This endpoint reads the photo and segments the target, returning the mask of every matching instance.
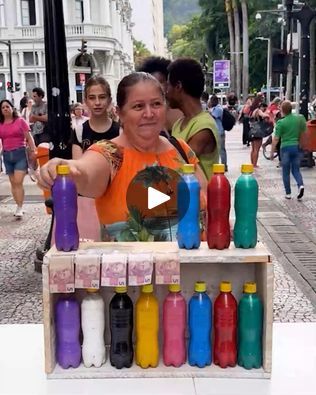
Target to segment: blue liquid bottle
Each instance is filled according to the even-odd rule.
[[[236,219],[234,227],[234,243],[236,248],[254,248],[257,243],[257,228],[256,219],[258,207],[258,184],[256,180],[253,176],[253,164],[243,164],[241,167],[242,174],[238,179],[235,186],[235,211]]]
[[[59,165],[57,168],[57,177],[52,188],[52,194],[54,206],[55,220],[56,224],[55,231],[55,242],[57,250],[68,251],[77,250],[79,245],[79,235],[77,223],[77,192],[75,184],[69,176],[70,171],[68,165]]]
[[[243,366],[245,369],[260,368],[262,364],[262,344],[263,322],[263,305],[256,292],[256,283],[249,282],[244,284],[244,293],[238,305],[238,365]]]
[[[212,360],[211,341],[212,313],[212,304],[210,299],[206,292],[206,286],[205,282],[196,282],[195,287],[195,292],[189,302],[189,336],[188,357],[188,361],[191,366],[197,366],[201,368],[211,364]]]
[[[79,339],[80,327],[80,309],[79,304],[73,297],[66,297],[58,300],[55,307],[55,318],[56,340],[56,359],[60,366],[65,369],[71,367],[75,368],[79,366],[81,359],[81,347]]]
[[[178,190],[177,199],[179,222],[178,226],[177,237],[179,248],[192,249],[198,249],[200,245],[200,185],[194,174],[195,172],[194,164],[185,164],[182,168],[182,177],[178,184]]]

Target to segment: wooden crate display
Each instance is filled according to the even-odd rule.
[[[93,249],[93,254],[109,253],[113,249],[126,252],[150,252],[154,253],[173,251],[177,250],[176,244],[168,242],[142,243],[136,242],[134,243],[82,243],[78,252],[62,253],[53,248],[45,256],[43,268],[43,300],[44,322],[45,360],[45,370],[49,378],[108,378],[163,377],[218,377],[241,378],[269,378],[271,374],[272,356],[273,291],[273,266],[269,252],[261,242],[255,249],[235,249],[232,243],[230,248],[222,251],[208,249],[207,244],[203,242],[199,250],[179,250],[182,295],[188,301],[193,294],[195,281],[205,281],[207,285],[207,291],[213,303],[219,292],[219,283],[224,280],[232,282],[233,293],[238,301],[241,297],[243,283],[247,281],[256,281],[258,293],[263,302],[264,310],[263,349],[263,368],[247,370],[239,366],[223,369],[213,364],[204,368],[192,367],[188,363],[178,368],[164,366],[161,358],[158,368],[141,369],[134,363],[132,367],[119,370],[112,367],[109,361],[109,353],[107,347],[107,362],[99,368],[85,368],[82,363],[78,368],[63,369],[56,363],[55,354],[55,336],[54,305],[59,296],[56,292],[51,294],[49,284],[49,274],[61,255],[74,255],[88,249]],[[106,308],[106,324],[105,335],[106,345],[110,344],[108,310],[109,304],[114,292],[113,287],[101,287],[100,292],[104,299]],[[154,285],[154,292],[159,301],[160,311],[160,350],[162,345],[161,328],[162,303],[168,292],[168,285]],[[135,306],[141,288],[130,286],[127,291]],[[84,289],[74,289],[76,297],[80,302],[85,294]]]

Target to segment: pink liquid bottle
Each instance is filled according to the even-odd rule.
[[[186,317],[186,302],[181,293],[180,285],[176,284],[171,284],[169,287],[169,293],[164,301],[163,308],[163,360],[165,365],[178,367],[185,363],[186,359],[186,346],[185,339]]]

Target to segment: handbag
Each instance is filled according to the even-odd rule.
[[[250,139],[264,138],[267,137],[273,133],[274,128],[272,123],[268,122],[265,120],[260,120],[256,121],[253,121],[251,124],[249,134]]]

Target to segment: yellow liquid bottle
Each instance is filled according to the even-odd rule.
[[[142,288],[141,294],[136,303],[136,362],[141,368],[157,367],[159,360],[159,346],[158,342],[159,320],[159,307],[157,298],[153,295],[153,284],[145,285]]]

